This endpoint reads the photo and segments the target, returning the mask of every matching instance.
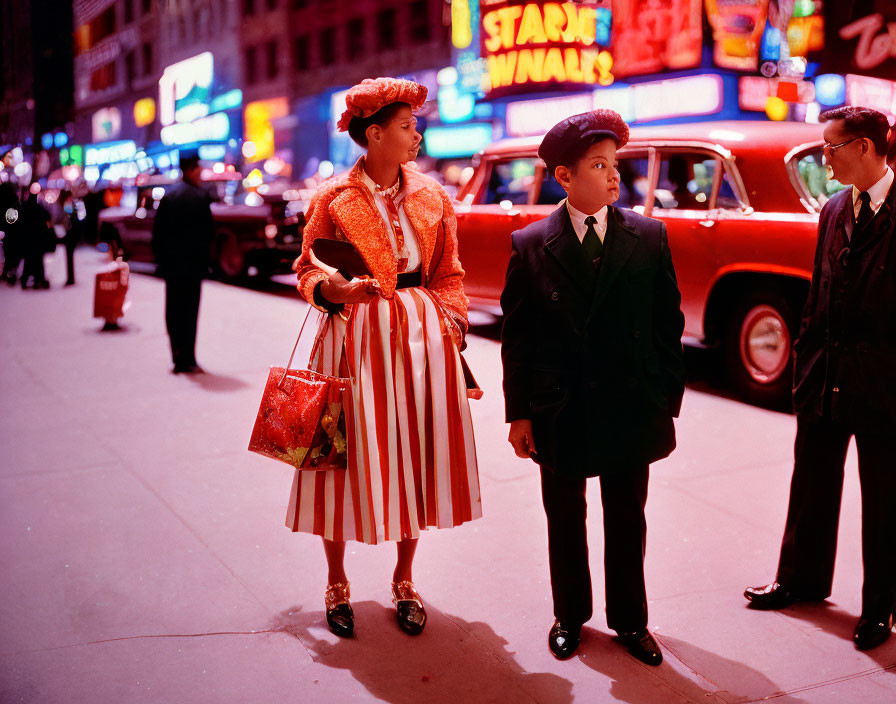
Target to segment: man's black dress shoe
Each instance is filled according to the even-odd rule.
[[[753,609],[762,610],[776,610],[784,608],[801,599],[785,588],[776,581],[773,582],[763,587],[753,587],[747,588],[744,592],[744,596],[750,603],[749,607]]]
[[[648,665],[657,666],[662,663],[663,657],[659,647],[656,641],[646,628],[632,633],[619,633],[619,638],[626,647],[632,656]]]
[[[556,619],[548,635],[549,649],[555,657],[562,660],[567,659],[573,655],[577,649],[580,643],[581,625],[564,624]]]
[[[328,585],[325,594],[326,618],[329,629],[334,634],[341,637],[348,637],[352,635],[354,626],[352,609],[349,601],[350,597],[350,585],[346,582]]]
[[[853,637],[856,648],[861,651],[870,650],[882,644],[888,640],[891,634],[894,620],[891,614],[887,619],[871,619],[863,617],[859,619],[855,629]]]

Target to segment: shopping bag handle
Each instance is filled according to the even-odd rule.
[[[304,331],[305,327],[312,312],[315,308],[309,305],[298,335],[283,374],[278,384],[278,388],[282,388],[282,384],[288,375],[292,367],[293,360]],[[315,353],[327,328],[317,334],[317,335],[309,357],[309,364]],[[326,316],[327,321],[327,325],[331,325],[331,315],[319,310],[320,316]],[[343,336],[342,343],[342,349],[343,357],[345,354],[345,336]],[[321,321],[319,316],[318,321]],[[308,366],[306,363],[306,370]]]

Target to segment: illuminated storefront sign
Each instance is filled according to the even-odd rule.
[[[252,102],[246,105],[244,111],[244,118],[245,122],[244,133],[245,140],[253,142],[257,148],[252,160],[261,161],[274,155],[275,147],[275,136],[272,121],[284,117],[289,114],[289,106],[286,97]]]
[[[862,2],[836,2],[832,0],[825,5],[825,34],[826,50],[821,69],[832,73],[857,73],[886,79],[896,77],[896,4],[891,0],[866,0]]]
[[[845,76],[846,102],[852,105],[858,105],[878,110],[892,116],[896,114],[896,82],[884,79],[849,74]]]
[[[769,99],[773,97],[780,99],[783,93],[786,98],[790,98],[786,102],[796,102],[809,103],[817,97],[814,83],[801,81],[797,82],[781,81],[776,78],[768,78],[757,76],[744,76],[739,79],[738,90],[738,103],[741,110],[763,112],[768,112]],[[792,95],[786,94],[792,91]],[[840,100],[838,104],[844,102]]]
[[[152,124],[155,119],[156,111],[156,102],[151,98],[144,98],[135,102],[133,112],[134,122],[137,127],[143,127],[147,125]]]
[[[474,38],[472,22],[474,7],[478,7],[478,0],[451,0],[451,24],[452,28],[451,35],[452,46],[458,49],[465,49],[471,46]]]
[[[476,123],[464,125],[428,127],[424,135],[426,153],[432,158],[449,158],[469,156],[478,152],[491,143],[492,139],[492,125],[488,123]]]
[[[613,57],[613,73],[617,77],[648,74],[668,69],[679,69],[699,66],[701,58],[703,31],[702,18],[703,0],[665,0],[661,2],[652,2],[648,0],[612,0],[612,34],[611,49]]]
[[[506,113],[507,134],[516,137],[544,134],[556,123],[567,117],[594,109],[603,108],[616,110],[627,122],[644,122],[656,120],[715,114],[723,109],[723,82],[720,76],[713,74],[648,82],[632,85],[597,89],[589,93],[556,98],[512,102],[507,104]]]
[[[447,67],[440,70],[437,75],[438,91],[437,100],[440,120],[445,123],[451,123],[469,120],[473,117],[475,106],[475,96],[471,93],[461,89],[459,85],[459,78],[457,70],[453,67]]]
[[[714,46],[714,61],[718,67],[742,70],[756,70],[758,66],[760,43],[768,16],[769,0],[743,0],[738,2],[729,0],[705,0],[707,18],[713,30]]]
[[[542,87],[551,84],[589,84],[610,85],[613,81],[613,59],[610,52],[597,45],[597,3],[541,3],[497,0],[482,6],[481,35],[481,51],[488,64],[489,92],[527,86]]]
[[[169,125],[176,121],[186,122],[209,113],[208,100],[213,78],[213,55],[209,51],[166,67],[159,81],[159,117],[162,125]]]
[[[511,136],[529,136],[543,134],[555,124],[569,116],[593,110],[593,95],[589,93],[564,97],[533,100],[516,101],[508,103],[506,109],[506,116],[507,134]]]
[[[98,110],[92,117],[92,138],[94,142],[101,142],[115,139],[121,133],[121,114],[117,107],[108,107]]]
[[[243,95],[241,89],[233,89],[212,99],[209,104],[209,112],[212,113],[224,110],[228,110],[238,108],[242,106]]]
[[[86,147],[84,151],[84,163],[88,166],[108,164],[131,160],[135,157],[137,150],[135,142],[131,140],[123,140],[101,144],[95,144]]]
[[[162,128],[160,136],[164,145],[181,145],[196,142],[217,142],[226,141],[230,136],[230,121],[227,114],[221,112],[197,119],[189,123],[176,123]]]
[[[639,122],[714,114],[720,112],[723,106],[723,82],[720,76],[712,74],[701,75],[636,84],[623,89],[628,96],[612,96],[613,100],[628,99],[628,108],[620,111],[623,116],[630,115],[631,121]],[[595,107],[612,107],[609,95],[604,103],[604,92],[612,93],[612,89],[606,91],[594,91]]]

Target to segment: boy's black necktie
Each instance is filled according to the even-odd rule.
[[[870,204],[870,194],[866,191],[864,191],[859,194],[859,200],[861,201],[861,205],[859,213],[856,219],[855,231],[860,231],[864,229],[872,219],[874,216],[874,212]]]
[[[584,221],[587,227],[582,241],[582,245],[589,260],[596,264],[602,255],[603,245],[595,229],[596,219],[594,216],[587,216]]]

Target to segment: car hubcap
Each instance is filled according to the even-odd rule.
[[[750,377],[756,382],[762,384],[771,384],[778,380],[786,368],[790,357],[791,343],[790,334],[786,323],[779,312],[773,307],[766,305],[759,305],[750,310],[745,317],[741,327],[740,340],[740,352],[743,365]]]

